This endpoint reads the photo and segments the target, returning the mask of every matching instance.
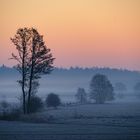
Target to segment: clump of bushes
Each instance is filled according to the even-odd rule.
[[[0,115],[0,120],[4,120],[11,121],[19,120],[21,113],[19,109],[11,109],[11,111],[9,112],[5,112],[4,114]]]
[[[1,109],[0,114],[0,120],[9,120],[7,121],[18,120],[19,119],[21,114],[20,107],[19,106],[15,106],[5,101],[2,101],[0,104],[0,111]]]
[[[18,107],[16,104],[16,106],[13,104],[11,104],[5,101],[1,101],[3,102],[0,102],[0,120],[10,120],[8,121],[17,120],[15,121],[21,120],[21,116],[23,116],[23,114],[20,104]],[[32,96],[30,102],[30,113],[34,113],[37,112],[43,108],[43,103],[41,98],[37,96]]]
[[[58,95],[53,93],[52,93],[48,94],[48,95],[46,99],[46,103],[47,107],[52,107],[57,108],[57,105],[58,107],[61,103],[61,101]]]
[[[37,96],[32,96],[30,102],[30,108],[29,109],[30,113],[33,113],[37,112],[43,108],[43,103],[41,98]]]

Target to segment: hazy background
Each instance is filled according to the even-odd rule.
[[[85,88],[87,94],[89,94],[89,86],[91,79],[94,75],[98,73],[105,74],[109,79],[114,87],[117,82],[121,82],[126,85],[127,90],[124,93],[124,97],[122,101],[124,102],[127,101],[137,101],[135,100],[136,98],[140,100],[139,98],[137,98],[134,89],[134,87],[137,82],[140,82],[140,72],[124,70],[105,68],[73,68],[69,69],[55,68],[51,75],[47,75],[42,77],[40,80],[40,85],[39,90],[37,94],[39,96],[43,99],[51,92],[55,93],[59,95],[63,102],[75,102],[75,95],[79,87]],[[20,76],[16,70],[11,68],[5,67],[1,66],[3,67],[0,67],[0,99],[3,100],[7,100],[12,102],[19,101],[19,97],[23,94],[21,94],[21,89],[16,81],[20,79]],[[115,98],[118,100],[117,95]],[[114,92],[117,93],[117,91]]]

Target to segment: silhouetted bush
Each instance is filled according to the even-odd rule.
[[[55,108],[61,104],[61,102],[59,96],[53,93],[51,93],[47,96],[46,101],[47,108],[48,107],[55,107]]]
[[[30,108],[29,109],[30,113],[34,113],[38,111],[43,108],[43,103],[41,98],[37,96],[32,96],[30,102]]]
[[[3,101],[0,103],[0,111],[1,109],[0,114],[0,120],[6,120],[10,121],[14,120],[18,120],[21,114],[20,108],[16,106],[12,106],[14,105],[7,103],[9,102]]]

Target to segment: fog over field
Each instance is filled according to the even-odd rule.
[[[3,140],[29,140],[27,139],[34,140],[95,140],[139,140],[140,136],[140,131],[139,133],[140,127],[140,103],[136,103],[129,103],[125,104],[125,103],[94,104],[80,105],[65,107],[60,107],[56,110],[47,110],[31,116],[32,120],[32,123],[18,122],[15,121],[11,122],[4,121],[0,121],[0,139]],[[48,123],[43,122],[47,119],[48,115],[54,116],[55,120],[54,122]],[[40,123],[34,123],[34,118],[38,118],[40,121]]]
[[[47,94],[51,93],[51,92],[55,93],[59,95],[63,102],[74,102],[75,100],[75,95],[78,87],[86,88],[85,89],[88,94],[89,90],[89,84],[91,80],[91,79],[95,74],[99,73],[107,75],[107,76],[113,85],[114,86],[116,82],[121,82],[125,84],[127,89],[125,93],[125,97],[126,96],[123,100],[124,101],[132,101],[136,99],[134,91],[134,87],[136,83],[140,81],[140,72],[117,69],[103,68],[71,68],[69,69],[55,68],[53,72],[49,75],[46,75],[41,78],[40,82],[40,86],[37,95],[43,98],[47,96]],[[0,94],[1,100],[7,100],[11,102],[13,102],[18,101],[21,94],[21,89],[16,81],[20,79],[20,75],[19,74],[15,69],[4,66],[0,66]]]
[[[40,86],[37,95],[44,100],[49,93],[53,92],[59,95],[63,103],[73,103],[71,104],[63,104],[56,109],[44,106],[43,110],[40,110],[39,112],[31,114],[28,116],[21,115],[19,120],[9,122],[0,120],[0,140],[24,140],[28,139],[33,140],[47,140],[45,139],[54,140],[91,140],[95,139],[100,140],[139,140],[140,136],[139,129],[140,131],[140,98],[136,94],[134,90],[134,86],[140,81],[140,72],[116,69],[104,68],[75,68],[65,69],[55,68],[53,72],[49,75],[43,76],[40,80]],[[75,95],[79,87],[84,88],[87,94],[89,94],[89,87],[92,77],[98,73],[106,75],[112,84],[115,90],[115,100],[111,101],[108,101],[104,104],[96,104],[89,102],[85,104],[79,104],[76,100]],[[19,99],[22,94],[21,89],[17,82],[20,78],[19,73],[15,69],[2,66],[0,69],[0,100],[15,103],[20,101]],[[126,86],[126,90],[124,91],[124,95],[120,99],[118,92],[115,88],[116,83],[120,83],[121,82]]]

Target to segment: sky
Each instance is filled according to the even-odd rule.
[[[12,52],[16,53],[16,48],[9,39],[15,35],[17,29],[23,27],[33,27],[37,29],[40,34],[44,35],[44,40],[48,48],[50,48],[53,55],[56,59],[54,63],[55,66],[62,67],[78,66],[85,67],[91,67],[95,66],[102,67],[123,68],[133,70],[140,70],[140,4],[140,0],[0,0],[0,65],[3,64],[10,66],[12,66],[17,63],[9,59]]]

